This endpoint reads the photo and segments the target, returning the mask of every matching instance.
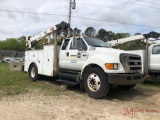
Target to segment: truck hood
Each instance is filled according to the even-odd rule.
[[[89,49],[89,55],[92,56],[101,57],[99,58],[103,59],[101,58],[106,59],[112,62],[120,62],[119,59],[119,57],[121,53],[125,53],[132,54],[130,51],[126,51],[118,49],[109,48],[99,47],[95,47],[94,49],[90,48],[92,49]]]
[[[131,53],[131,52],[118,49],[111,48],[97,47],[96,46],[95,51],[96,53],[103,54],[111,54],[112,56],[119,55],[122,53]]]

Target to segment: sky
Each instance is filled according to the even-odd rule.
[[[112,31],[116,33],[129,33],[133,35],[138,32],[143,34],[148,33],[152,31],[160,32],[160,14],[159,16],[160,8],[160,0],[152,1],[154,0],[76,0],[76,9],[72,9],[71,27],[74,28],[76,27],[84,32],[87,27],[94,27],[97,31],[102,28],[108,31]],[[32,35],[41,31],[49,27],[57,24],[63,21],[68,22],[68,17],[69,0],[1,0],[0,9],[0,40],[4,40],[7,38],[17,38],[23,36],[27,36]],[[46,13],[51,15],[38,14],[18,13],[20,12],[39,13]],[[17,11],[19,12],[12,12]]]

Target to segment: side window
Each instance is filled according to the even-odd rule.
[[[79,50],[83,49],[81,50],[87,50],[87,46],[81,38],[77,38],[77,40],[76,47],[72,47],[72,42],[70,48],[71,49],[81,49]]]
[[[69,42],[69,39],[65,39],[65,40],[62,46],[62,50],[66,50],[67,46]]]
[[[160,54],[160,45],[155,45],[157,46],[153,46],[152,53],[153,54]]]

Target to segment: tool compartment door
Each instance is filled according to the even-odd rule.
[[[53,67],[54,53],[54,46],[52,45],[45,45],[44,47],[44,51],[43,55],[44,53],[43,57],[44,61],[43,62],[43,74],[47,76],[53,76]]]

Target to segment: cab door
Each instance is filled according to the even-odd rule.
[[[151,48],[150,58],[149,69],[152,70],[160,70],[160,45],[154,45],[152,49]]]
[[[83,40],[82,38],[75,38],[75,45],[73,45],[73,41],[70,41],[70,45],[68,49],[66,54],[67,58],[67,69],[72,70],[81,71],[81,70],[83,66],[83,65],[87,59],[87,46]]]

